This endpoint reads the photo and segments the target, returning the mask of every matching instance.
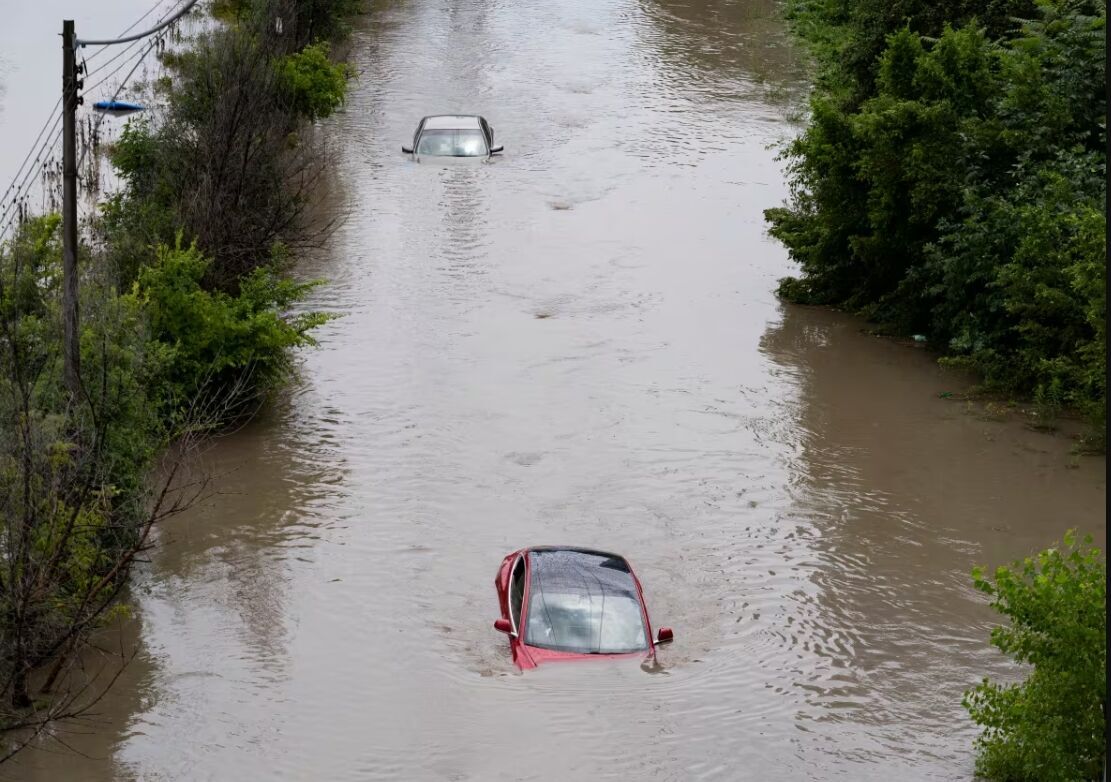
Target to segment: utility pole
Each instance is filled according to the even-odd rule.
[[[126,37],[104,40],[76,40],[73,19],[63,21],[63,227],[63,348],[65,385],[72,397],[80,392],[80,370],[77,253],[77,208],[76,109],[83,101],[77,92],[84,84],[78,77],[80,70],[76,64],[76,47],[92,44],[108,46],[138,40],[154,34],[171,25],[191,10],[198,0],[190,0],[181,9],[152,28]]]
[[[79,85],[75,60],[76,43],[73,20],[63,20],[63,272],[63,347],[65,384],[71,396],[76,396],[80,388],[80,363],[78,319],[76,146],[76,109],[79,101],[77,93]]]

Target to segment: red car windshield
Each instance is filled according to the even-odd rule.
[[[524,642],[529,645],[546,649],[588,654],[610,654],[640,651],[647,649],[647,637],[637,587],[626,562],[622,558],[571,550],[535,550],[530,553],[530,592]]]

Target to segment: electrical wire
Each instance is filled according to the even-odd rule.
[[[174,22],[192,9],[199,0],[189,0],[188,4],[168,19],[158,24],[154,27],[148,30],[130,36],[122,37],[116,39],[94,40],[85,40],[79,39],[75,42],[76,46],[82,47],[89,45],[113,45],[132,41],[148,37],[151,35],[160,31]]]
[[[59,98],[52,110],[50,115],[40,130],[36,138],[12,179],[8,187],[0,199],[0,203],[7,199],[9,194],[13,189],[17,180],[23,172],[24,167],[33,155],[38,144],[50,123],[55,120],[56,115],[62,102],[62,98]]]
[[[36,163],[40,161],[44,150],[38,146],[47,130],[56,119],[63,100],[61,96],[56,102],[50,114],[32,143],[27,153],[0,199],[0,205],[4,205],[11,197],[11,202],[6,205],[0,213],[0,222],[5,219],[13,206],[16,206],[24,194],[25,186],[29,181],[29,175],[20,180],[29,161],[34,157]],[[87,58],[83,58],[86,63],[86,79],[93,73],[98,73],[134,47],[137,43],[125,48],[110,59],[99,66],[90,73],[87,69],[87,62],[105,50],[108,46],[104,46],[94,52]],[[158,2],[138,19],[121,32],[121,36],[133,29],[164,3]],[[129,60],[123,63],[113,71],[85,91],[90,91],[103,83],[128,64]],[[175,0],[172,6],[158,21],[162,22],[185,0]],[[56,135],[56,126],[51,132],[51,136]]]
[[[108,60],[101,64],[91,72],[85,74],[86,79],[99,72],[124,55],[140,43],[140,40],[136,40],[130,44]],[[175,8],[186,0],[176,0],[171,7],[158,21],[160,23],[172,14]],[[99,52],[109,47],[105,46],[97,50]],[[86,91],[91,90],[90,86]]]
[[[4,226],[0,232],[0,241],[6,236],[14,219],[19,213],[19,205],[26,195],[33,176],[39,168],[37,164],[43,161],[42,153],[52,146],[59,140],[61,133],[61,123],[59,122],[45,143],[40,147],[39,152],[35,159],[35,164],[26,173],[16,192],[11,199],[8,205],[0,215],[0,225]]]
[[[99,73],[109,66],[114,62],[125,55],[140,43],[137,41],[120,50],[112,57],[85,75],[88,78]]]
[[[126,67],[137,59],[141,61],[149,53],[150,47],[149,43],[146,49],[142,49],[134,53],[128,58],[116,66],[112,71],[84,89],[84,94],[89,94],[104,84]],[[162,39],[159,37],[152,40],[152,44]]]
[[[163,0],[159,0],[138,19],[118,34],[123,37],[163,4]],[[105,51],[109,46],[105,45],[90,53],[86,59],[86,61],[92,60]],[[178,4],[175,1],[174,5]]]
[[[44,153],[56,143],[60,135],[61,117],[55,117],[63,101],[59,98],[0,200],[0,206],[7,202],[0,214],[0,241],[6,236],[14,219],[20,212],[19,206],[25,197],[38,163],[42,162]],[[89,45],[101,46],[87,57],[82,57],[86,78],[103,70],[136,46],[141,40],[168,27],[190,11],[196,5],[197,0],[177,0],[152,29],[130,36],[124,36],[161,6],[161,2],[157,3],[121,33],[117,39],[105,40],[75,40],[75,46],[79,48]],[[111,100],[115,100],[139,66],[163,38],[158,36],[139,52],[126,59],[109,73],[84,90],[88,93],[102,85],[130,63],[133,67],[122,80]],[[87,68],[88,60],[93,59],[110,46],[130,42],[130,45],[91,72]],[[93,127],[91,136],[95,138],[104,117],[101,113]],[[45,143],[37,146],[51,122],[55,123]],[[88,149],[86,144],[76,167],[80,168]],[[33,155],[35,163],[23,173]]]
[[[109,102],[115,101],[124,87],[152,49],[156,48],[164,38],[160,35],[150,41],[146,48],[135,54],[130,58],[119,64],[116,68],[93,84],[86,88],[86,94],[91,92],[106,82],[130,63],[133,63],[131,69],[121,81]],[[105,114],[101,113],[97,118],[90,135],[90,142],[96,138]],[[138,44],[140,40],[136,40],[117,55],[105,63],[93,73],[98,72],[120,56]],[[88,144],[83,149],[76,168],[80,171],[88,149]],[[179,0],[174,5],[159,21],[164,20],[174,13],[174,8],[180,5],[183,0]],[[168,25],[181,16],[188,9],[184,9],[166,24]]]
[[[33,165],[29,168],[13,194],[11,200],[0,215],[1,220],[9,214],[11,207],[23,197],[36,170],[36,165],[44,160],[43,153],[57,141],[60,135],[61,123],[59,118],[46,141],[38,148]]]
[[[138,58],[129,72],[122,80],[109,102],[114,102],[128,81],[153,48],[155,48],[161,40],[161,35],[151,40],[146,49]],[[97,136],[101,122],[106,114],[102,111],[99,115],[92,129],[90,141]],[[83,148],[77,164],[77,169],[80,170],[82,164],[90,144],[86,144]]]
[[[121,81],[109,102],[114,102],[135,72],[152,50],[158,46],[164,39],[161,34],[152,39],[145,49],[122,63],[111,72],[86,89],[87,94],[107,81],[130,62],[134,61],[131,69]],[[174,9],[184,0],[178,0],[159,21],[161,23],[147,33],[163,29],[180,18],[195,4],[196,0],[192,0],[187,7],[181,9],[175,13]],[[91,131],[90,140],[97,138],[98,132],[105,115],[101,113],[98,117]],[[79,172],[89,148],[87,144],[82,150],[77,166]],[[135,39],[121,54],[138,44],[141,39]],[[117,58],[114,57],[97,69],[98,71]]]

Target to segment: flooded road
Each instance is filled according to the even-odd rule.
[[[1069,457],[1070,441],[976,414],[937,394],[965,386],[921,351],[861,334],[861,323],[835,313],[780,305],[771,290],[792,268],[782,247],[766,236],[761,212],[788,192],[774,145],[791,136],[806,73],[771,1],[677,0],[410,0],[379,7],[355,32],[352,57],[359,74],[345,112],[325,129],[338,160],[330,200],[347,219],[304,275],[328,279],[309,305],[342,315],[320,330],[321,348],[304,353],[302,380],[248,428],[219,441],[208,456],[222,495],[168,525],[133,591],[138,657],[93,718],[60,734],[83,758],[49,741],[2,772],[19,779],[141,780],[970,779],[974,731],[960,706],[962,691],[985,675],[1014,675],[986,641],[996,618],[970,587],[971,566],[1000,563],[1048,545],[1071,525],[1103,535],[1104,460]],[[655,624],[673,626],[677,641],[661,651],[659,670],[598,663],[514,673],[504,638],[490,627],[498,609],[492,581],[502,555],[527,544],[570,543],[623,552],[638,571]],[[418,166],[398,154],[422,114],[482,112],[507,152],[489,165]]]

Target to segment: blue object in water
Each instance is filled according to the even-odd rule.
[[[114,101],[99,101],[93,104],[95,109],[107,111],[140,111],[146,108],[139,104],[112,100]]]

